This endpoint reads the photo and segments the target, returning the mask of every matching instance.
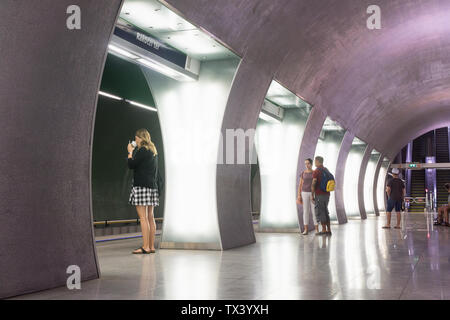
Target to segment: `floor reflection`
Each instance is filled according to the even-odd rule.
[[[222,252],[199,252],[172,250],[166,250],[160,254],[162,270],[162,278],[160,282],[164,284],[162,288],[163,292],[163,298],[168,299],[217,299],[219,274]]]
[[[410,215],[406,227],[401,230],[381,228],[385,220],[384,216],[333,226],[333,236],[315,236],[313,232],[306,236],[295,233],[257,233],[257,244],[224,251],[180,250],[158,250],[156,254],[146,255],[131,255],[130,251],[139,245],[139,238],[98,244],[98,253],[102,275],[101,279],[83,282],[81,290],[69,290],[64,287],[18,297],[15,299],[256,299],[450,299],[450,255],[449,228],[436,226],[428,235],[424,215]]]
[[[299,241],[288,234],[277,234],[272,236],[270,240],[265,241],[264,245],[260,247],[261,253],[262,277],[262,283],[264,291],[272,293],[272,299],[294,299],[297,295],[297,290],[295,286],[299,281],[299,266],[298,261]]]

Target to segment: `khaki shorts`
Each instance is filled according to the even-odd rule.
[[[318,221],[318,222],[323,223],[329,223],[330,221],[329,213],[328,209],[328,205],[330,197],[330,195],[316,194],[315,197],[315,210]]]

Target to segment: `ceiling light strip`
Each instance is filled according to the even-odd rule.
[[[97,93],[103,96],[117,100],[122,100],[124,99],[118,96],[116,96],[112,94],[111,94],[101,91],[100,91]]]
[[[130,104],[141,108],[149,110],[155,112],[157,112],[157,109],[154,107],[143,104],[130,100],[119,97],[112,94],[107,93],[103,91],[99,91],[98,94],[103,96],[117,100],[124,100]]]
[[[157,109],[154,107],[139,103],[131,100],[126,99],[124,100],[132,105],[145,109],[155,112],[157,112]]]
[[[261,111],[259,115],[259,118],[266,121],[280,123],[282,122],[277,118],[269,114],[262,111]]]

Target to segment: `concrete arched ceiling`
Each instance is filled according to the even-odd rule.
[[[450,1],[440,0],[380,0],[375,3],[381,8],[381,30],[369,30],[366,26],[367,15],[366,10],[374,1],[346,0],[324,0],[320,1],[298,0],[258,0],[236,1],[210,0],[167,0],[167,4],[178,11],[188,19],[223,41],[245,59],[257,64],[286,86],[300,95],[377,149],[392,157],[409,141],[421,133],[436,127],[449,124],[450,48]]]

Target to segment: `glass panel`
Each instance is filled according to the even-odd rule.
[[[260,168],[261,190],[261,209],[259,225],[260,229],[269,229],[278,228],[287,229],[298,228],[298,218],[296,200],[297,192],[296,187],[298,155],[307,119],[311,109],[310,105],[275,81],[272,81],[256,127],[255,144]]]
[[[358,186],[359,174],[364,152],[367,145],[366,143],[356,137],[355,137],[352,144],[346,163],[344,178],[344,204],[346,212],[347,217],[351,217],[356,218],[360,217],[360,213],[358,199]]]
[[[336,122],[327,117],[324,123],[316,148],[315,156],[322,156],[324,159],[324,166],[334,175],[335,175],[337,163],[337,160],[342,140],[345,134],[345,130]],[[337,221],[336,207],[335,198],[335,192],[331,192],[329,205],[330,219],[332,221]]]
[[[377,205],[380,212],[385,210],[385,200],[386,194],[385,189],[385,185],[387,174],[389,163],[389,159],[385,157],[380,168],[377,185]]]
[[[371,154],[370,158],[368,162],[364,182],[364,199],[365,209],[367,214],[374,214],[374,207],[373,188],[376,166],[381,155],[378,151],[374,149]]]

